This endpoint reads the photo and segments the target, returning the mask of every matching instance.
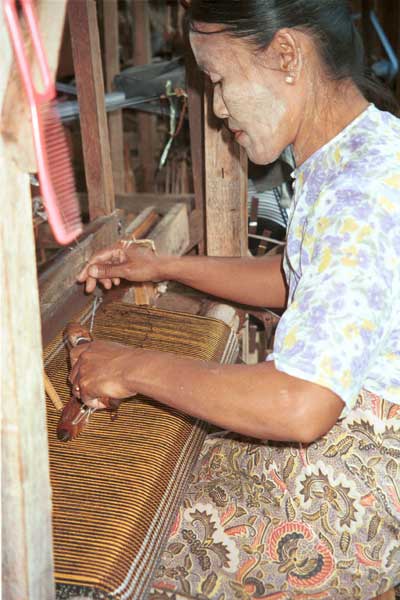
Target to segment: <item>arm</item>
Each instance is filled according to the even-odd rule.
[[[248,257],[243,258],[191,257],[168,257],[166,264],[166,279],[171,279],[207,293],[232,301],[253,306],[283,308],[286,302],[286,287],[282,267],[282,256],[255,258]]]
[[[277,370],[272,362],[255,365],[223,365],[195,360],[161,352],[131,348],[106,342],[93,342],[89,347],[75,350],[77,361],[71,373],[71,383],[80,387],[82,400],[91,406],[102,408],[94,398],[107,395],[116,398],[125,398],[137,393],[146,395],[174,408],[223,428],[261,439],[302,442],[309,443],[327,432],[336,423],[344,404],[334,393],[323,387],[288,375]]]
[[[95,254],[81,273],[78,280],[86,283],[86,291],[92,292],[99,280],[108,290],[113,284],[118,285],[121,277],[130,281],[149,281],[174,280],[205,292],[236,302],[254,306],[284,308],[286,301],[286,287],[281,265],[282,257],[278,256],[258,258],[233,258],[156,256],[147,249],[124,245],[124,242],[118,242],[115,246]]]

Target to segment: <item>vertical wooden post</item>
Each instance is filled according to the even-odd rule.
[[[117,0],[103,0],[104,59],[105,73],[105,87],[107,92],[112,92],[114,88],[113,83],[114,77],[120,72],[119,57],[119,39],[118,16],[118,4]],[[123,193],[125,189],[124,156],[124,146],[122,110],[113,111],[108,114],[108,123],[113,176],[115,193]]]
[[[0,215],[0,284],[2,291],[0,306],[2,341],[1,363],[2,435],[2,597],[8,600],[53,600],[55,596],[53,572],[51,508],[51,496],[46,421],[39,305],[32,219],[32,205],[27,164],[35,166],[35,159],[31,152],[31,131],[26,126],[28,119],[27,105],[15,65],[10,70],[11,50],[4,19],[0,19],[0,46],[2,65],[0,72],[0,106],[1,110],[0,143],[0,186],[3,194]],[[62,0],[56,3],[51,0],[40,0],[37,4],[40,25],[51,70],[56,66],[63,27],[66,3]],[[21,117],[14,131],[10,124],[13,110]],[[5,94],[14,93],[17,88],[20,94],[14,97],[13,105],[5,102]],[[23,154],[18,152],[19,146],[25,150]],[[20,138],[23,130],[26,137]]]
[[[190,135],[192,171],[195,197],[195,210],[198,211],[198,217],[202,227],[203,232],[202,241],[198,246],[199,254],[204,254],[205,244],[205,235],[204,237],[205,225],[204,219],[205,211],[204,156],[204,77],[197,66],[188,42],[186,56],[186,87],[188,95],[188,108]]]
[[[149,192],[154,190],[154,183],[155,166],[154,162],[155,146],[155,119],[153,115],[139,112],[138,117],[140,145],[139,152],[142,167],[143,177],[143,192]],[[135,66],[143,65],[151,63],[152,55],[151,47],[150,28],[148,0],[140,1],[132,0],[132,10],[134,21],[134,52],[133,61]]]
[[[243,256],[247,254],[248,244],[247,173],[247,156],[243,149],[235,142],[232,135],[220,120],[213,115],[211,85],[207,84],[205,100],[205,188],[206,218],[206,238],[207,254],[211,256]]]
[[[111,213],[114,209],[114,194],[112,168],[104,96],[104,87],[97,17],[96,4],[94,0],[69,0],[68,11],[75,73],[80,111],[80,117],[86,178],[89,202],[89,214],[91,220]]]

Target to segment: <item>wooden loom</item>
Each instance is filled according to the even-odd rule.
[[[182,491],[185,487],[208,428],[204,424],[143,397],[136,397],[121,404],[117,418],[113,423],[105,412],[95,413],[79,438],[70,443],[60,443],[55,435],[59,415],[50,402],[47,407],[50,457],[50,476],[53,493],[53,533],[57,590],[61,598],[79,595],[102,593],[114,598],[144,598],[174,518]],[[97,339],[107,339],[145,348],[155,348],[207,360],[232,362],[237,355],[237,337],[228,326],[216,319],[114,303],[99,310],[95,320],[94,335]],[[64,402],[69,398],[70,390],[66,383],[68,370],[67,352],[61,331],[45,350],[45,369]],[[90,320],[91,307],[79,315],[82,322]]]
[[[242,255],[247,247],[246,170],[238,148],[229,140],[222,140],[220,129],[211,116],[209,101],[204,99],[202,79],[193,67],[193,63],[188,65],[192,155],[195,180],[195,198],[162,198],[122,194],[119,183],[115,197],[116,166],[111,163],[104,100],[95,4],[94,0],[70,0],[68,12],[81,114],[81,120],[90,221],[78,246],[64,251],[41,276],[38,283],[32,222],[29,174],[36,171],[27,109],[16,74],[4,20],[0,20],[0,46],[2,53],[0,80],[1,130],[0,141],[0,173],[3,202],[1,214],[1,282],[4,300],[1,304],[3,343],[6,351],[2,353],[2,441],[3,585],[4,595],[9,600],[51,600],[55,598],[54,555],[57,559],[58,529],[52,529],[54,476],[49,473],[49,447],[44,393],[41,330],[45,348],[69,320],[87,308],[88,299],[75,281],[77,274],[93,252],[121,238],[132,223],[126,222],[122,208],[138,216],[146,207],[155,206],[159,221],[149,233],[154,239],[157,251],[162,252],[161,239],[179,246],[178,254],[197,246],[213,255]],[[55,72],[66,12],[66,0],[37,0],[39,19],[51,68]],[[108,22],[115,21],[117,2],[105,1]],[[117,52],[118,40],[114,34],[107,49],[109,55]],[[119,119],[111,119],[112,135],[118,135]],[[117,141],[112,154],[118,153]],[[208,148],[203,155],[204,139]]]
[[[29,118],[13,65],[11,51],[3,20],[0,18],[0,45],[2,56],[0,75],[1,132],[0,137],[0,181],[2,192],[1,230],[2,342],[2,503],[3,525],[3,593],[7,600],[55,600],[55,577],[60,585],[68,581],[66,564],[71,532],[62,529],[64,511],[73,513],[75,505],[70,495],[67,505],[61,506],[66,487],[56,488],[63,475],[53,438],[55,414],[51,404],[46,412],[50,423],[47,429],[40,324],[49,374],[62,398],[66,390],[53,371],[53,361],[61,360],[62,350],[50,357],[51,343],[71,318],[87,315],[88,299],[75,282],[76,275],[93,252],[121,238],[132,223],[126,223],[121,208],[137,215],[150,206],[155,206],[162,235],[174,242],[179,237],[180,254],[195,246],[211,255],[239,256],[247,250],[247,225],[246,170],[243,155],[230,139],[224,139],[220,127],[212,117],[208,95],[204,93],[202,77],[188,60],[191,138],[195,191],[194,198],[164,198],[123,194],[119,158],[121,154],[121,118],[109,118],[113,157],[118,159],[111,163],[106,123],[95,4],[94,0],[71,0],[69,12],[81,114],[90,221],[78,248],[69,249],[37,280],[28,173],[37,171],[30,141]],[[39,17],[51,68],[55,71],[66,9],[66,0],[38,0]],[[107,38],[107,53],[114,61],[106,75],[108,88],[115,70],[118,42],[115,25],[117,13],[116,1],[104,0],[107,23],[113,23],[113,34]],[[190,438],[199,428],[189,426],[186,418],[171,414],[170,426],[173,432],[171,440],[175,438],[174,427],[180,428],[180,439]],[[111,553],[103,559],[103,574],[97,570],[96,580],[89,583],[91,590],[113,590],[103,584],[105,570],[114,568]],[[67,450],[72,473],[68,484],[85,464],[76,450]],[[160,411],[152,402],[141,399],[124,405],[124,410]],[[107,415],[99,415],[91,425],[99,434],[108,437],[110,430]],[[127,428],[128,420],[122,415],[116,426],[130,435],[138,431]],[[181,220],[185,234],[174,235],[180,228],[170,212],[172,207]],[[138,584],[144,589],[152,572],[148,568],[146,576],[138,577]],[[136,521],[127,525],[133,538],[141,528]],[[84,586],[85,576],[78,565],[77,583]],[[68,489],[80,502],[79,484]],[[110,307],[103,310],[127,310],[136,314],[139,309]],[[148,498],[157,490],[158,480],[148,488]],[[143,528],[149,533],[153,522],[150,517]],[[97,487],[92,498],[98,501],[101,496]],[[133,597],[131,592],[125,589],[125,598]],[[52,514],[58,522],[53,531]],[[85,544],[92,540],[86,530]],[[101,327],[101,314],[95,325]],[[64,453],[70,446],[60,445]],[[138,473],[129,469],[130,477]],[[164,315],[161,325],[168,323]],[[154,317],[161,315],[155,308]],[[170,522],[165,516],[164,527]]]

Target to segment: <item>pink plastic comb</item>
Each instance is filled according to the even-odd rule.
[[[19,0],[23,10],[25,20],[39,66],[44,88],[43,92],[39,92],[34,85],[26,52],[15,0],[3,0],[6,21],[22,79],[28,97],[31,113],[33,134],[41,192],[51,228],[58,243],[65,245],[77,238],[82,232],[79,205],[76,193],[73,173],[67,144],[62,125],[53,100],[56,94],[54,83],[49,68],[40,34],[32,0]]]

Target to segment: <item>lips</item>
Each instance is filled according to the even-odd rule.
[[[238,139],[243,133],[243,131],[241,130],[233,130],[231,131],[235,134],[234,135],[235,140],[239,140]]]
[[[228,124],[227,126],[228,128],[234,136],[235,140],[236,140],[240,137],[243,132],[244,131],[236,128],[230,127]]]

